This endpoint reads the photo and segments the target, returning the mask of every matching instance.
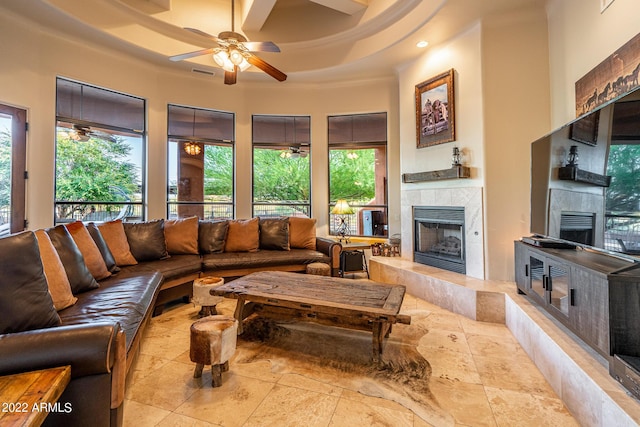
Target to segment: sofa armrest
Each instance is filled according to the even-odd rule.
[[[0,375],[4,375],[66,365],[71,365],[71,373],[73,379],[90,375],[110,373],[116,360],[122,357],[118,354],[122,349],[122,344],[118,345],[119,323],[95,323],[89,324],[64,326],[0,335]]]
[[[337,276],[340,266],[340,254],[342,250],[342,244],[332,239],[321,237],[316,237],[316,249],[326,255],[330,258],[330,264],[331,268],[332,276]]]

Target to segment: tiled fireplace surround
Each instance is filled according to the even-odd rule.
[[[628,395],[624,388],[609,375],[606,361],[583,343],[569,331],[524,296],[517,294],[515,283],[484,280],[484,258],[482,224],[482,188],[458,188],[454,189],[426,189],[402,191],[402,258],[372,257],[370,264],[371,279],[382,282],[406,285],[408,293],[474,320],[505,324],[580,424],[591,426],[636,426],[640,424],[640,402]],[[447,271],[413,262],[413,227],[412,206],[465,206],[465,214],[467,253],[467,275]]]

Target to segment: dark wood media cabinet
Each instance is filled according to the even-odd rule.
[[[582,248],[570,249],[545,248],[515,241],[515,277],[518,291],[537,303],[608,361],[610,374],[626,387],[636,398],[640,398],[640,366],[637,362],[640,357],[640,263],[635,263],[603,253]]]

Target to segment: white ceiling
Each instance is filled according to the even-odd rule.
[[[414,45],[418,40],[427,40],[433,47],[464,31],[484,16],[513,9],[545,4],[543,0],[236,0],[234,27],[251,41],[272,41],[280,47],[281,53],[258,53],[259,57],[289,75],[288,81],[322,82],[343,79],[361,79],[394,75],[397,67],[425,52]],[[231,0],[10,0],[0,2],[0,8],[16,14],[62,36],[126,52],[163,66],[181,68],[189,72],[194,68],[222,74],[211,57],[207,55],[176,63],[169,61],[170,56],[216,46],[210,39],[187,31],[184,27],[195,28],[213,35],[231,30]],[[245,73],[239,79],[271,79],[261,72]]]

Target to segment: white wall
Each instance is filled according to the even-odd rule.
[[[61,76],[146,98],[148,111],[147,168],[147,219],[162,218],[166,213],[166,200],[167,104],[171,103],[236,112],[236,148],[236,217],[245,218],[251,216],[251,114],[309,114],[312,119],[312,214],[318,221],[320,235],[328,233],[328,183],[327,116],[331,114],[374,112],[388,112],[389,145],[389,199],[390,233],[399,232],[399,207],[397,86],[395,78],[373,81],[312,85],[247,81],[240,74],[237,85],[225,86],[220,75],[209,77],[166,69],[160,64],[154,64],[118,53],[72,41],[37,30],[35,26],[19,17],[3,15],[0,19],[0,57],[0,102],[27,109],[29,123],[27,164],[30,178],[27,185],[27,214],[31,229],[51,226],[53,222],[55,134],[55,77]]]
[[[464,180],[453,180],[401,185],[404,192],[418,189],[457,188],[463,192],[464,187],[481,187],[483,216],[480,233],[484,249],[485,277],[490,279],[513,280],[513,241],[528,233],[529,215],[529,143],[548,130],[549,114],[546,21],[544,10],[539,7],[492,17],[475,25],[445,44],[431,48],[418,60],[401,70],[399,79],[400,103],[401,173],[437,170],[451,167],[451,147],[458,146],[464,153],[463,163],[472,168],[472,178]],[[415,143],[415,85],[450,68],[455,68],[455,99],[456,141],[432,147],[417,149]],[[404,239],[411,239],[410,230],[403,222]],[[410,213],[402,219],[411,220]]]
[[[552,121],[552,129],[558,128],[575,118],[575,82],[581,78],[634,36],[640,32],[640,2],[636,0],[616,0],[601,14],[600,9],[600,2],[595,0],[588,1],[580,0],[549,0],[547,6],[549,34],[549,58],[551,89]]]

